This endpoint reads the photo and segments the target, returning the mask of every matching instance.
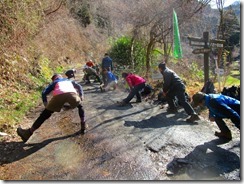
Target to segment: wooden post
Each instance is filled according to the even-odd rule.
[[[201,47],[203,48],[198,48],[193,50],[193,54],[204,54],[204,82],[206,83],[209,79],[209,56],[213,46],[210,45],[213,44],[217,44],[217,47],[223,47],[223,45],[225,42],[224,40],[214,39],[210,39],[209,36],[209,32],[203,32],[203,37],[201,38],[196,37],[192,37],[188,36],[190,43],[188,43],[192,46]],[[198,43],[193,43],[196,42]]]
[[[206,83],[209,79],[209,52],[205,52],[207,53],[204,53],[204,82]],[[204,32],[203,35],[204,45],[204,49],[209,49],[209,43],[208,45],[209,41],[209,32]]]

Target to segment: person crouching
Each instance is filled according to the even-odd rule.
[[[145,86],[146,80],[143,78],[135,74],[129,73],[122,73],[122,78],[124,78],[129,86],[130,88],[130,92],[127,97],[120,102],[119,101],[119,106],[124,106],[128,104],[132,100],[135,95],[136,97],[136,102],[139,103],[142,101],[140,91],[145,88]]]
[[[118,81],[115,75],[110,71],[105,68],[103,70],[103,74],[106,75],[107,80],[107,84],[105,86],[105,84],[101,86],[100,85],[101,92],[103,92],[108,91],[112,89],[114,90],[118,87],[117,86]]]
[[[80,133],[83,134],[85,133],[85,113],[83,107],[81,103],[84,97],[82,86],[76,82],[62,77],[60,74],[55,74],[51,77],[52,81],[42,92],[42,98],[45,108],[29,129],[23,129],[20,127],[17,128],[17,133],[25,143],[31,136],[34,132],[36,130],[55,112],[60,112],[62,108],[65,103],[68,103],[72,109],[76,107],[78,108],[80,119],[81,126]],[[47,95],[51,92],[53,92],[53,96],[49,102],[47,102]]]

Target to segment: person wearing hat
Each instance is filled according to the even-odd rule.
[[[60,74],[55,74],[51,77],[52,81],[42,92],[42,98],[45,108],[29,129],[23,129],[20,127],[17,128],[17,133],[25,143],[31,136],[34,132],[36,130],[55,112],[60,112],[62,108],[65,103],[68,103],[72,109],[76,107],[78,108],[79,115],[80,117],[81,129],[80,131],[82,135],[83,133],[84,135],[86,126],[85,125],[85,116],[84,110],[81,103],[84,97],[82,86],[76,82],[62,77]],[[49,102],[47,100],[47,95],[52,92],[53,96]]]
[[[220,130],[220,132],[215,131],[215,136],[222,138],[225,138],[230,140],[232,139],[232,135],[230,130],[223,119],[225,118],[230,119],[235,126],[240,130],[240,101],[234,98],[225,95],[219,94],[206,94],[202,92],[196,92],[198,93],[194,94],[192,98],[193,102],[193,106],[195,107],[199,106],[202,107],[206,106],[209,110],[209,117],[210,121],[215,121]]]
[[[72,78],[76,79],[75,78],[76,69],[69,69],[71,70],[67,70],[65,73],[65,75],[66,75],[68,79]]]
[[[122,78],[124,78],[127,83],[128,84],[130,88],[130,92],[127,97],[120,102],[118,102],[119,106],[124,106],[128,104],[132,100],[135,95],[136,97],[136,102],[139,103],[142,101],[140,91],[145,88],[145,86],[146,80],[143,78],[135,74],[122,72]]]
[[[96,70],[96,69],[93,68],[88,66],[89,65],[85,65],[83,68],[83,71],[85,75],[84,76],[85,82],[86,80],[85,84],[89,84],[91,83],[90,81],[90,77],[93,76],[95,77],[95,81],[93,82],[100,82],[98,83],[102,84],[102,81],[99,76]]]
[[[162,93],[165,98],[167,102],[169,107],[168,106],[167,112],[171,113],[175,113],[177,112],[177,108],[174,100],[176,95],[179,102],[189,116],[190,116],[186,121],[190,122],[194,122],[195,121],[200,120],[200,118],[189,103],[187,101],[185,94],[185,90],[186,88],[183,82],[177,74],[172,70],[167,67],[166,68],[166,63],[162,62],[164,63],[160,63],[158,66],[160,72],[163,76],[164,81],[163,86],[163,91]]]

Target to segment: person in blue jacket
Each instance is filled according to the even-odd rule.
[[[193,102],[193,106],[199,106],[201,107],[206,106],[209,110],[209,117],[210,121],[215,121],[220,130],[220,132],[215,131],[215,136],[231,140],[232,139],[232,135],[230,130],[223,119],[225,118],[230,119],[235,126],[240,130],[240,101],[231,97],[225,95],[219,94],[206,94],[202,92],[196,92],[198,93],[194,94],[192,98]]]
[[[112,59],[110,58],[108,53],[105,53],[104,57],[103,57],[101,65],[102,71],[105,69],[108,71],[113,71],[113,66]],[[103,73],[102,74],[102,79],[105,86],[107,85],[107,75]]]
[[[78,109],[79,114],[81,123],[81,134],[85,133],[85,115],[83,107],[81,103],[84,97],[82,86],[76,82],[62,77],[60,74],[54,74],[51,79],[52,79],[52,83],[49,84],[42,92],[42,98],[45,109],[41,112],[40,116],[36,119],[31,128],[27,129],[23,129],[20,127],[17,128],[17,133],[25,143],[28,140],[35,130],[36,130],[55,112],[60,112],[64,104],[67,103],[70,105],[71,109],[77,107]],[[47,100],[47,95],[52,92],[53,96],[49,102]]]
[[[107,79],[107,85],[104,85],[100,86],[100,87],[101,92],[109,91],[112,87],[114,91],[117,87],[118,80],[117,79],[115,75],[110,71],[108,71],[105,67],[103,70],[103,74],[106,75]]]

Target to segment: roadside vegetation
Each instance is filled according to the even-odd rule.
[[[187,90],[190,95],[202,89],[204,81],[203,62],[203,55],[194,55],[185,35],[202,35],[203,30],[211,26],[209,30],[211,37],[226,40],[225,47],[220,52],[217,48],[212,53],[219,55],[218,64],[224,67],[226,72],[221,78],[222,86],[240,85],[240,67],[235,59],[240,53],[240,21],[234,13],[234,9],[226,10],[219,3],[218,10],[212,10],[209,5],[209,0],[179,2],[178,0],[174,0],[164,3],[158,0],[149,1],[141,0],[137,1],[131,0],[121,1],[111,0],[107,1],[101,0],[21,0],[17,1],[11,0],[3,0],[0,4],[0,30],[0,43],[1,47],[0,54],[0,97],[0,132],[12,132],[28,111],[40,104],[40,94],[44,87],[50,82],[50,78],[54,72],[63,74],[66,69],[75,68],[81,68],[87,60],[91,59],[98,64],[106,51],[108,52],[119,69],[116,71],[119,76],[123,70],[137,73],[145,77],[155,88],[160,81],[153,81],[150,74],[151,69],[156,66],[160,61],[165,60],[168,66],[179,74],[187,84]],[[177,11],[182,38],[183,58],[179,60],[172,56],[173,37],[171,20],[173,8]],[[214,72],[215,64],[211,58],[210,63],[211,67],[210,78],[214,80],[215,87],[219,86],[217,77]]]

